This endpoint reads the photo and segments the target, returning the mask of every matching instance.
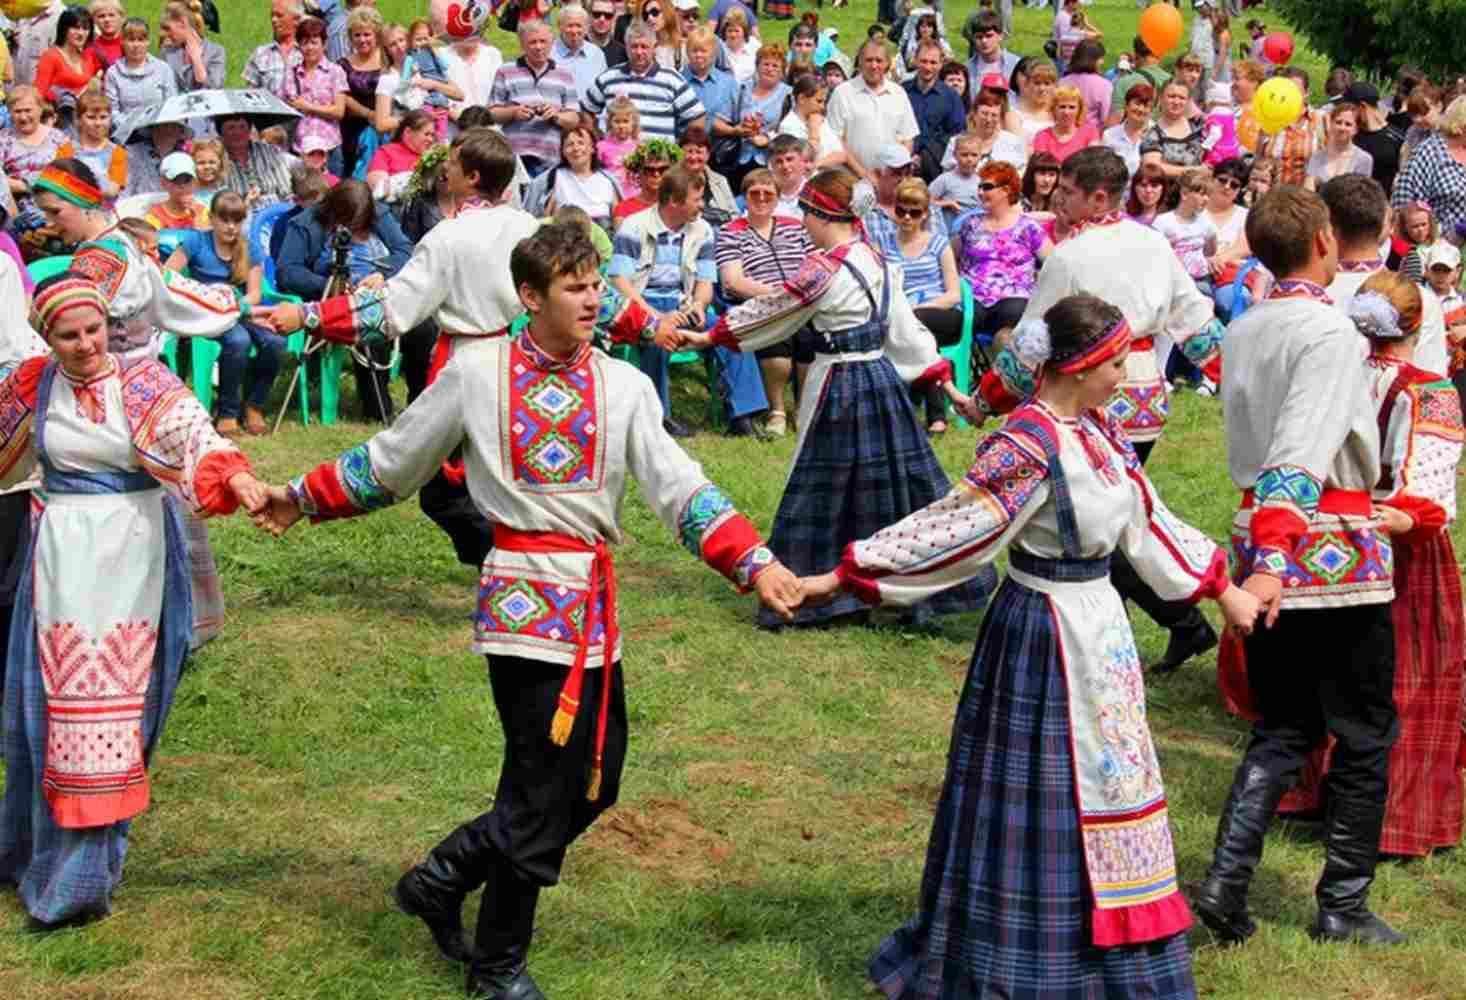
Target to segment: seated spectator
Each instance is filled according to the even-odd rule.
[[[161,231],[168,229],[209,229],[210,218],[207,206],[195,198],[196,165],[188,153],[179,151],[170,154],[163,161],[160,168],[162,187],[167,197],[150,207],[144,218]]]
[[[288,200],[290,196],[290,174],[292,159],[286,152],[271,144],[253,139],[251,121],[245,116],[226,116],[215,120],[228,158],[224,179],[225,187],[243,196],[252,211],[276,202]]]
[[[779,122],[779,133],[791,135],[809,142],[814,149],[814,170],[847,164],[848,156],[843,143],[825,118],[828,89],[822,77],[814,74],[802,74],[793,80],[789,102],[789,110]]]
[[[1140,167],[1141,157],[1140,150],[1150,124],[1154,100],[1154,90],[1149,83],[1142,81],[1131,85],[1126,92],[1121,120],[1105,130],[1102,136],[1102,144],[1117,153],[1124,161],[1133,178]]]
[[[896,191],[901,182],[915,173],[916,165],[911,153],[901,144],[893,143],[881,147],[876,156],[875,168],[872,172],[873,183],[868,186],[875,196],[861,216],[869,241],[877,247],[890,248],[896,243],[897,224],[895,215]],[[857,188],[857,200],[861,189]]]
[[[613,256],[607,272],[610,281],[621,294],[639,302],[658,315],[674,315],[679,328],[698,330],[704,329],[717,275],[714,251],[714,232],[702,217],[703,188],[701,182],[680,165],[667,171],[657,191],[657,204],[624,219],[613,240]],[[752,356],[713,347],[713,356],[729,418],[729,434],[739,435],[755,434],[751,417],[768,409],[756,361]],[[669,360],[671,353],[655,342],[640,345],[640,366],[656,386],[668,433],[680,438],[691,432],[671,417]]]
[[[263,89],[283,99],[286,75],[300,64],[300,53],[295,44],[295,31],[302,8],[298,0],[271,0],[269,17],[273,38],[271,42],[258,46],[251,54],[241,73],[244,83],[251,88]]]
[[[775,137],[769,148],[769,168],[773,174],[779,198],[774,212],[780,216],[802,220],[804,213],[798,199],[812,170],[813,156],[812,145],[808,142],[786,133]]]
[[[271,229],[268,249],[271,260],[279,260],[290,221],[306,209],[318,204],[330,189],[322,175],[301,164],[292,170],[292,204],[275,222]]]
[[[1037,152],[1029,160],[1023,176],[1021,189],[1022,195],[1022,210],[1026,213],[1041,213],[1051,217],[1053,213],[1053,195],[1056,188],[1060,171],[1060,165],[1055,156],[1049,153]]]
[[[656,205],[662,179],[668,170],[682,159],[682,149],[666,139],[653,138],[645,141],[623,162],[628,173],[637,179],[638,195],[621,200],[613,211],[613,224],[617,226],[626,218]]]
[[[216,339],[220,345],[217,430],[225,436],[238,437],[241,432],[240,417],[243,412],[243,431],[261,436],[269,431],[264,412],[274,380],[280,369],[285,343],[283,337],[242,319],[236,326]],[[212,207],[212,228],[199,228],[183,233],[165,266],[177,271],[187,270],[192,278],[207,284],[228,284],[251,306],[261,303],[262,263],[253,259],[244,229],[247,212],[243,198],[227,190],[216,197]]]
[[[422,155],[436,141],[436,127],[431,114],[423,108],[403,115],[392,141],[378,148],[368,165],[366,181],[375,198],[390,203],[397,202],[411,180],[415,169]]]
[[[164,8],[160,21],[160,34],[164,42],[161,52],[162,59],[173,69],[179,94],[208,89],[218,89],[224,86],[227,58],[224,48],[205,37],[205,27],[201,14],[192,6],[179,0],[171,0]],[[200,120],[194,129],[196,135],[212,135],[213,123]]]
[[[214,196],[223,188],[223,174],[225,162],[225,153],[222,143],[217,139],[202,139],[192,144],[192,154],[196,170],[196,181],[195,196],[206,205],[211,205]]]
[[[69,140],[64,132],[43,122],[43,103],[34,87],[22,84],[9,88],[7,102],[11,123],[10,127],[0,131],[0,164],[16,202],[18,214],[14,224],[39,224],[39,214],[34,212],[30,194],[30,185],[57,156],[58,149]]]
[[[562,207],[574,206],[583,209],[596,225],[609,229],[614,208],[622,199],[620,189],[609,173],[601,167],[596,154],[595,130],[586,117],[586,121],[563,133],[560,150],[560,163],[532,180],[524,195],[523,208],[529,213],[541,218],[553,215]]]
[[[570,71],[555,65],[549,54],[554,40],[550,26],[545,21],[530,21],[519,24],[518,36],[523,54],[518,60],[500,65],[493,80],[488,106],[495,122],[500,125],[506,138],[532,178],[555,166],[560,160],[561,130],[574,127],[580,120],[577,87]]]
[[[1157,164],[1142,163],[1131,178],[1130,189],[1125,209],[1128,216],[1143,225],[1153,226],[1156,218],[1167,210],[1172,200],[1172,183]]]
[[[926,183],[917,177],[906,177],[897,183],[892,210],[896,224],[889,243],[876,244],[887,258],[900,265],[903,291],[918,319],[931,331],[939,347],[954,344],[961,340],[963,319],[960,307],[961,293],[954,252],[945,226],[931,224],[930,199]],[[935,435],[946,432],[945,393],[933,385],[925,394],[928,432]]]
[[[779,192],[771,170],[760,168],[746,174],[741,188],[747,211],[718,230],[715,252],[722,294],[730,305],[778,291],[797,276],[804,261],[815,249],[799,220],[775,215]],[[756,352],[769,409],[764,429],[774,436],[782,436],[788,428],[784,400],[796,355],[796,337]],[[798,359],[802,365],[814,362],[813,350]]]
[[[117,198],[128,186],[128,155],[126,149],[109,139],[112,117],[109,99],[100,91],[92,88],[83,92],[77,103],[77,139],[62,146],[58,151],[58,157],[79,159],[88,165],[101,182],[103,192],[110,198]]]
[[[967,131],[964,135],[976,138],[980,165],[996,159],[1008,162],[1021,172],[1024,168],[1028,156],[1024,141],[1019,134],[1002,129],[1007,100],[1000,94],[984,87],[977,95],[974,106],[967,116]],[[958,139],[954,136],[943,155],[942,164],[944,170],[952,170],[957,164],[955,145]]]
[[[624,198],[635,198],[640,193],[638,180],[634,173],[625,168],[625,161],[642,142],[639,111],[631,99],[623,95],[613,99],[607,108],[606,114],[609,133],[598,140],[597,151],[600,162],[616,181]]]
[[[119,0],[92,0],[88,7],[93,23],[94,33],[90,48],[103,73],[122,58],[123,46],[122,29],[127,15]]]
[[[73,119],[76,100],[87,86],[103,69],[96,56],[89,48],[93,35],[92,16],[82,8],[66,8],[57,22],[55,44],[41,55],[36,71],[35,86],[39,95],[57,110],[59,122],[65,127]]]
[[[983,158],[981,152],[982,141],[973,134],[965,134],[954,139],[957,164],[955,169],[949,169],[938,176],[928,188],[931,206],[943,212],[943,228],[948,229],[962,212],[979,207],[981,203],[979,187],[982,183],[977,172]]]
[[[173,152],[182,150],[188,135],[187,127],[179,123],[160,123],[140,132],[128,146],[128,183],[123,196],[155,194],[163,190],[160,168],[163,160]]]
[[[326,142],[326,149],[337,149],[342,141],[341,122],[345,115],[346,97],[348,88],[345,71],[339,64],[325,60],[325,23],[310,16],[300,22],[296,30],[296,43],[301,55],[301,64],[285,76],[284,101],[304,116],[294,124],[294,151],[303,153],[305,140],[314,138]]]
[[[1038,265],[1053,251],[1053,243],[1038,222],[1023,212],[1022,184],[1015,168],[1006,162],[993,161],[980,168],[980,193],[985,213],[968,217],[957,237],[956,261],[960,276],[971,286],[975,313],[973,325],[974,333],[990,335],[1001,344],[1020,319],[1036,286]]]
[[[177,93],[177,83],[173,71],[166,63],[149,53],[149,23],[143,18],[128,18],[122,28],[122,56],[107,69],[103,78],[103,91],[111,103],[112,114],[120,118],[151,104],[160,103]]]
[[[684,131],[680,139],[683,152],[682,166],[695,177],[701,178],[704,185],[704,217],[715,227],[722,225],[737,215],[739,208],[727,179],[708,166],[711,154],[711,143],[707,132],[701,125],[693,125]]]
[[[331,147],[325,138],[318,136],[308,136],[301,143],[300,164],[320,174],[329,187],[335,187],[341,178],[329,170],[328,164],[337,147]]]
[[[1061,164],[1072,154],[1099,142],[1101,136],[1096,126],[1089,121],[1086,115],[1084,99],[1079,90],[1066,86],[1060,86],[1055,90],[1053,100],[1054,124],[1039,131],[1033,140],[1032,148],[1035,153],[1042,152],[1052,154]]]

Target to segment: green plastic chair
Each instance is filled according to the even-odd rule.
[[[211,411],[214,398],[213,373],[222,349],[216,340],[195,337],[191,344],[192,366],[191,373],[193,392],[205,409]],[[262,287],[262,300],[264,304],[284,303],[299,304],[303,301],[297,296],[279,292],[267,280]],[[332,387],[323,357],[322,374],[322,424],[334,423],[336,415],[336,400],[332,400],[330,419],[326,417],[326,399]],[[303,365],[306,340],[304,332],[297,332],[286,339],[286,351]],[[297,386],[302,423],[308,426],[310,422],[310,409],[307,380],[301,377]],[[170,367],[176,368],[176,339],[170,334],[164,348],[165,357],[172,351],[174,356]],[[339,357],[335,363],[335,393],[338,398],[341,364]]]
[[[965,396],[972,393],[972,361],[974,346],[973,330],[975,319],[974,299],[971,285],[965,277],[960,282],[962,321],[962,332],[959,341],[955,344],[939,349],[939,353],[952,364],[954,371],[954,383]],[[964,427],[971,426],[964,418],[957,416],[957,425]]]

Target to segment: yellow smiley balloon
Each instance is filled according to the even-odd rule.
[[[1256,90],[1252,103],[1253,115],[1264,133],[1274,135],[1296,122],[1304,111],[1304,98],[1298,86],[1290,80],[1282,78],[1274,78],[1267,81]]]

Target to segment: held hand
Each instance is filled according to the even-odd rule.
[[[302,311],[299,305],[292,303],[282,303],[269,308],[267,320],[270,327],[276,333],[280,335],[288,335],[302,328],[304,324],[304,319]],[[261,311],[256,309],[255,316]]]
[[[268,329],[273,329],[278,306],[252,306],[246,320],[257,326]]]
[[[261,513],[269,502],[269,487],[249,472],[240,472],[231,477],[228,484],[241,507],[252,514]]]
[[[781,564],[776,562],[761,572],[754,582],[754,587],[761,604],[787,621],[792,621],[795,612],[805,600],[801,580]]]
[[[656,346],[666,351],[673,352],[681,350],[683,342],[682,334],[677,326],[678,318],[677,313],[670,313],[663,316],[659,322],[653,339]]]
[[[278,538],[303,516],[298,506],[291,498],[286,488],[282,486],[270,486],[267,492],[267,501],[263,508],[251,518],[257,526]]]
[[[385,283],[385,276],[378,272],[374,272],[369,274],[356,284],[356,289],[375,289],[383,287]]]
[[[1253,573],[1242,583],[1242,589],[1257,599],[1260,605],[1258,613],[1264,616],[1264,628],[1272,628],[1278,618],[1282,593],[1282,584],[1280,579],[1269,574],[1261,573]]]
[[[705,333],[684,329],[678,331],[683,350],[703,350],[713,346],[712,335]]]
[[[975,397],[963,395],[959,393],[952,400],[954,408],[962,417],[975,427],[979,428],[986,422],[987,414],[977,403]]]
[[[1222,595],[1217,599],[1227,625],[1243,635],[1251,635],[1263,605],[1254,594],[1235,585],[1229,585]]]
[[[833,571],[824,574],[801,578],[805,606],[815,607],[827,604],[840,594],[842,587],[837,575]]]
[[[1387,506],[1376,506],[1375,511],[1376,515],[1380,518],[1387,533],[1393,536],[1405,534],[1412,530],[1414,526],[1414,520],[1410,515],[1398,509]]]

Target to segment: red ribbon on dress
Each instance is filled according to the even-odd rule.
[[[539,554],[576,553],[593,555],[585,611],[574,661],[559,696],[557,709],[551,725],[550,739],[558,746],[565,746],[569,741],[580,706],[591,636],[599,619],[596,610],[596,597],[603,580],[605,587],[604,616],[602,641],[603,659],[602,688],[587,796],[588,801],[596,801],[600,795],[606,730],[618,633],[616,577],[610,549],[604,540],[590,543],[563,533],[544,531],[522,531],[495,523],[494,528],[494,547],[502,551]]]
[[[76,398],[78,415],[86,418],[95,424],[100,425],[106,422],[105,380],[99,379],[86,383],[72,383],[72,389]]]

